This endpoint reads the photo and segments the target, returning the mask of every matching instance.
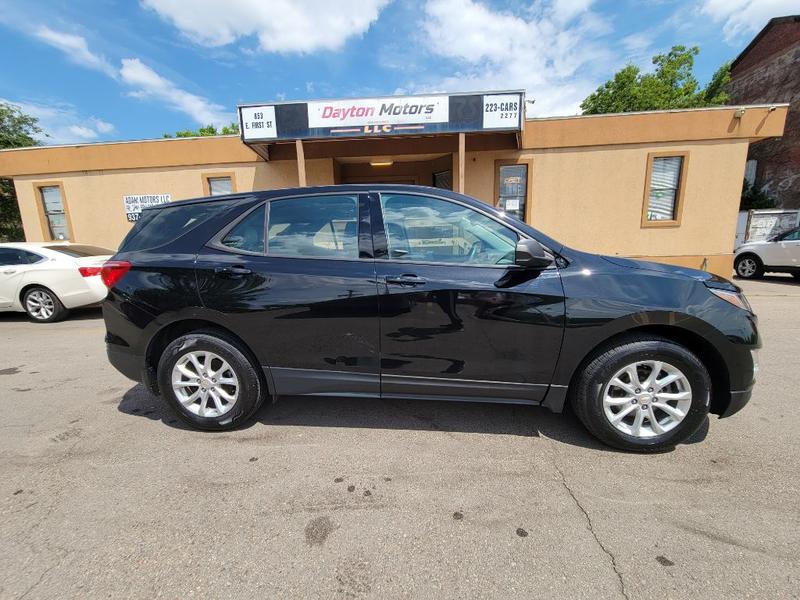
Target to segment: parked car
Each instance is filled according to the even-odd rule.
[[[629,450],[652,451],[670,447],[695,433],[710,412],[727,418],[749,401],[756,371],[755,352],[760,345],[755,316],[737,285],[706,272],[577,251],[478,200],[440,189],[386,184],[336,186],[249,193],[179,202],[146,210],[103,270],[111,291],[103,304],[108,357],[117,369],[161,396],[187,424],[200,429],[225,430],[250,420],[265,400],[291,395],[480,401],[540,405],[559,412],[568,401],[588,430],[607,444]]]
[[[746,279],[760,278],[767,272],[790,273],[796,279],[800,279],[800,226],[764,241],[747,242],[738,247],[735,253],[734,268],[738,277]]]
[[[0,311],[26,312],[32,321],[42,323],[58,321],[66,317],[71,309],[99,303],[106,296],[107,290],[100,277],[101,266],[115,252],[109,249],[81,244],[52,242],[34,243],[20,242],[16,243],[0,243]]]

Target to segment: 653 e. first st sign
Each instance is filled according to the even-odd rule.
[[[241,135],[244,142],[391,135],[521,130],[525,95],[520,91],[468,94],[406,96],[283,103],[264,105],[247,105],[239,107]]]

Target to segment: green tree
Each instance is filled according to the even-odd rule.
[[[740,210],[765,209],[774,208],[776,204],[776,199],[768,194],[767,192],[750,184],[745,179],[743,186],[740,204]]]
[[[24,113],[17,106],[7,103],[0,102],[0,149],[15,148],[40,145],[39,141],[33,137],[43,132],[38,125],[38,119]],[[24,239],[24,235],[14,186],[12,179],[0,178],[0,241],[20,241]]]
[[[172,138],[213,136],[222,135],[228,135],[239,134],[239,124],[235,122],[231,122],[230,124],[222,126],[219,130],[213,125],[209,125],[201,127],[197,130],[193,130],[187,129],[178,131],[174,134],[167,133],[163,134],[163,138]]]
[[[584,114],[594,114],[703,107],[725,104],[729,98],[726,88],[730,78],[730,63],[723,64],[714,74],[706,86],[701,88],[693,73],[694,58],[699,52],[699,47],[672,46],[668,53],[655,55],[651,60],[656,69],[650,73],[642,73],[639,67],[629,64],[620,70],[580,104]]]

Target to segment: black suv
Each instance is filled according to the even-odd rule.
[[[287,395],[348,396],[500,402],[541,405],[560,412],[567,401],[591,433],[614,447],[644,451],[670,447],[694,433],[710,412],[726,418],[749,401],[756,371],[755,351],[760,345],[755,316],[738,287],[707,272],[576,251],[476,199],[440,189],[387,184],[334,186],[247,193],[179,202],[146,210],[102,272],[110,291],[103,305],[109,359],[118,370],[162,396],[185,422],[202,429],[227,429],[250,419],[266,399]]]

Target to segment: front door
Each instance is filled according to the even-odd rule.
[[[367,194],[322,194],[272,200],[255,208],[220,234],[197,258],[198,287],[206,308],[226,313],[227,325],[253,349],[262,365],[269,365],[277,393],[283,395],[324,395],[361,394],[375,396],[379,394],[377,297]]]
[[[377,279],[380,293],[381,390],[385,397],[451,397],[455,399],[502,399],[508,401],[539,403],[547,392],[560,349],[563,331],[564,301],[559,273],[556,267],[533,273],[512,268],[518,233],[487,214],[448,199],[405,193],[383,193],[371,196]]]
[[[767,263],[771,266],[794,267],[800,267],[800,228],[785,233],[781,236],[779,241],[772,244],[773,248],[770,250],[775,259]]]

